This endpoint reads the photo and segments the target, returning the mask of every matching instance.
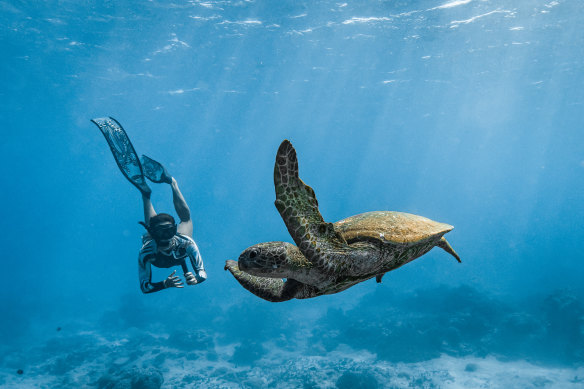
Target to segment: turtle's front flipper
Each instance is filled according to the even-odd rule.
[[[299,178],[297,157],[295,149],[288,140],[284,140],[280,146],[277,153],[274,171],[274,182],[276,194],[275,204],[283,219],[290,234],[300,250],[309,261],[323,268],[334,266],[338,272],[340,267],[345,266],[330,253],[340,253],[348,249],[348,245],[339,233],[335,231],[333,225],[324,221],[318,209],[318,203],[313,189],[307,185]]]
[[[246,289],[257,296],[265,300],[272,302],[280,302],[289,300],[295,298],[307,298],[316,296],[312,288],[295,280],[290,279],[285,282],[281,279],[254,276],[239,270],[238,263],[232,260],[226,260],[225,270],[229,270],[239,283]]]

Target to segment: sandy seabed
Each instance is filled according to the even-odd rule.
[[[102,389],[145,388],[332,388],[544,388],[584,388],[584,368],[539,366],[525,361],[502,361],[494,357],[456,357],[445,355],[427,361],[412,363],[394,363],[378,359],[375,354],[354,350],[342,344],[333,351],[288,345],[281,339],[277,342],[266,342],[261,345],[262,354],[254,352],[254,345],[247,347],[241,343],[225,344],[204,333],[189,334],[186,338],[176,334],[156,334],[135,329],[123,334],[110,333],[105,335],[95,331],[84,331],[70,334],[60,333],[43,343],[15,349],[4,346],[0,368],[0,385],[4,388],[77,388],[92,387]]]

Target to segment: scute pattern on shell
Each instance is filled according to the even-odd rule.
[[[334,223],[334,228],[344,237],[347,242],[351,242],[366,239],[378,239],[384,242],[405,243],[413,244],[430,238],[438,234],[443,234],[450,231],[454,228],[447,224],[436,222],[430,219],[420,216],[401,212],[385,211],[374,211],[353,216]]]

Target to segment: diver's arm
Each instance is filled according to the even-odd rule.
[[[140,253],[139,260],[139,276],[140,288],[143,293],[151,293],[159,291],[165,288],[164,281],[156,282],[151,282],[151,265],[149,261],[147,261],[147,255],[144,255],[144,253]]]
[[[151,293],[159,291],[163,289],[174,287],[179,288],[184,288],[183,284],[179,277],[175,275],[177,270],[174,270],[164,281],[158,282],[151,282],[151,265],[148,261],[144,267],[140,266],[139,265],[140,287],[143,293]]]
[[[204,269],[203,261],[197,246],[195,242],[191,241],[187,248],[187,253],[190,259],[192,267],[195,273],[195,275],[189,272],[185,272],[185,277],[187,284],[192,285],[198,284],[203,282],[207,279],[207,275]]]

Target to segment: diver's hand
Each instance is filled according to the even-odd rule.
[[[175,270],[163,281],[165,288],[175,287],[178,288],[184,288],[184,286],[182,282],[178,276],[175,276],[176,270]]]
[[[197,281],[193,273],[191,272],[186,272],[188,273],[184,273],[184,276],[187,284],[190,285],[196,285],[197,283]]]
[[[207,279],[207,275],[204,269],[202,269],[196,272],[198,273],[195,275],[191,272],[184,273],[185,278],[188,285],[194,285],[199,284],[203,282]]]

